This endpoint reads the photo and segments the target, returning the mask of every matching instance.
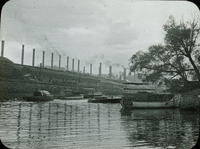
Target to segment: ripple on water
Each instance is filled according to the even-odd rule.
[[[100,104],[88,103],[87,100],[72,101],[68,101],[56,99],[56,100],[48,102],[0,102],[0,137],[3,143],[12,148],[65,148],[67,145],[67,148],[140,148],[138,149],[147,148],[165,148],[169,149],[176,148],[191,148],[196,142],[199,132],[199,114],[192,112],[185,112],[177,110],[144,110],[120,111],[121,107],[120,104]]]

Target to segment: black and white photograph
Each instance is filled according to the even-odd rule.
[[[196,4],[190,1],[130,0],[8,0],[1,9],[0,26],[0,143],[9,149],[145,149],[190,149],[196,147],[199,139],[200,123],[200,10]]]

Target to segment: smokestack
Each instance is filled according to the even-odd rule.
[[[121,71],[119,74],[119,80],[122,80]]]
[[[83,72],[85,75],[85,65],[83,68]]]
[[[90,75],[92,75],[92,64],[90,64]]]
[[[113,77],[112,76],[112,66],[109,66],[109,78]]]
[[[61,55],[59,55],[59,70],[61,67]]]
[[[69,56],[67,56],[67,70],[69,70]]]
[[[44,67],[45,59],[45,51],[43,51],[42,56],[42,67]]]
[[[51,56],[51,68],[53,68],[53,58],[54,56],[52,51]]]
[[[32,62],[32,66],[36,65],[35,64],[35,49],[33,49]]]
[[[22,45],[22,50],[21,61],[21,65],[25,64],[24,63],[24,45]]]
[[[102,63],[100,61],[99,68],[99,76],[101,76],[102,72]]]
[[[80,60],[78,60],[78,72],[80,72]]]
[[[74,72],[74,57],[72,60],[72,72]]]
[[[124,68],[124,82],[126,79],[126,68]]]
[[[4,44],[5,44],[4,40],[2,40],[1,47],[1,57],[4,57]]]

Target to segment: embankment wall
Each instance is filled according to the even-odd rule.
[[[66,71],[50,69],[46,68],[36,67],[29,66],[16,64],[12,62],[5,58],[1,58],[0,63],[0,98],[10,98],[26,96],[32,95],[33,92],[38,89],[44,89],[49,91],[56,96],[68,96],[74,94],[85,93],[85,88],[93,88],[97,91],[100,91],[106,94],[118,95],[122,94],[123,86],[122,82],[115,80],[113,80],[81,73]]]

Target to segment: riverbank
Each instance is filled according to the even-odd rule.
[[[181,95],[180,99],[181,97],[180,104],[180,108],[186,110],[200,110],[200,89],[196,89],[185,93],[179,94]]]
[[[100,91],[105,94],[110,95],[115,95],[122,94],[123,89],[123,85],[121,81],[101,77],[93,75],[86,74],[76,72],[59,70],[39,67],[34,67],[26,65],[22,65],[14,63],[8,59],[4,57],[0,57],[0,100],[12,100],[20,98],[26,96],[31,96],[35,90],[42,89],[47,90],[55,96],[58,97],[63,97],[81,94],[83,94],[86,92],[85,88],[91,88]]]
[[[195,89],[190,91],[182,93],[176,93],[172,94],[168,93],[169,94],[163,93],[164,94],[158,93],[150,93],[140,92],[132,94],[125,94],[121,102],[122,106],[122,108],[127,109],[144,108],[142,109],[157,108],[161,108],[159,109],[168,108],[178,108],[182,110],[200,111],[200,89]],[[161,106],[161,103],[163,103],[165,104]],[[160,105],[158,105],[158,102],[160,102]],[[152,106],[150,105],[153,104]],[[157,106],[154,105],[156,104]]]

